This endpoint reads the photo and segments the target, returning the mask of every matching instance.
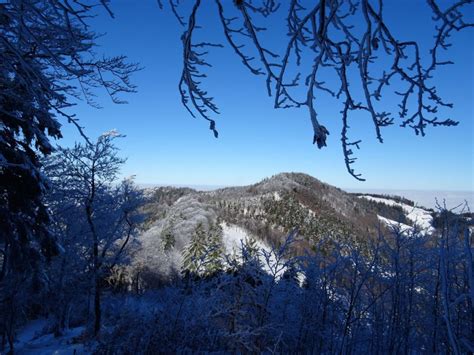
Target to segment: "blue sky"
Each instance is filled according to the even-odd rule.
[[[363,140],[355,167],[366,178],[367,182],[358,182],[346,172],[340,144],[340,107],[337,101],[328,97],[321,97],[317,102],[318,115],[331,133],[327,148],[319,150],[312,144],[312,128],[305,109],[273,110],[273,100],[266,95],[264,78],[252,76],[228,48],[214,49],[209,58],[214,66],[206,80],[206,88],[216,99],[222,115],[215,117],[220,136],[214,139],[206,121],[192,118],[181,104],[177,87],[181,71],[181,34],[183,30],[169,10],[160,11],[155,0],[126,1],[118,0],[112,3],[116,18],[111,20],[104,11],[92,23],[94,30],[105,34],[99,41],[98,52],[109,55],[124,54],[145,68],[133,76],[133,82],[138,85],[138,93],[125,96],[130,104],[116,105],[100,91],[98,99],[103,108],[98,110],[81,103],[74,109],[89,136],[95,137],[107,130],[116,129],[127,136],[119,144],[122,155],[129,158],[123,170],[123,176],[134,175],[139,183],[212,185],[237,185],[248,184],[283,171],[305,172],[333,185],[350,188],[453,190],[474,190],[473,166],[474,156],[473,92],[474,72],[473,68],[474,56],[472,30],[454,36],[451,57],[457,64],[440,69],[435,79],[439,92],[455,104],[448,116],[460,121],[458,127],[444,128],[428,128],[426,137],[415,136],[413,130],[401,128],[396,124],[383,130],[384,144],[377,143],[369,116],[354,116],[352,136]],[[431,41],[431,26],[428,15],[423,17],[425,1],[387,1],[391,21],[402,38],[408,39],[415,35]],[[221,39],[211,5],[200,20],[203,27],[200,33],[211,39]],[[58,143],[68,145],[80,139],[73,126],[64,123],[64,138]],[[279,45],[279,31],[272,31],[268,36],[270,45]],[[411,6],[412,12],[401,11]]]

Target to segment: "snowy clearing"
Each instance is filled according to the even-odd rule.
[[[90,351],[86,350],[83,344],[78,343],[74,343],[73,339],[79,336],[86,329],[83,327],[72,328],[60,337],[55,337],[52,333],[44,334],[44,330],[47,325],[47,320],[43,319],[30,321],[24,328],[22,328],[19,332],[15,346],[15,353],[23,355],[24,354],[47,355],[53,354],[57,355],[76,354],[90,354]]]
[[[225,253],[231,255],[240,254],[242,243],[245,243],[245,240],[254,239],[260,251],[259,258],[265,271],[271,275],[275,275],[278,279],[282,276],[286,269],[286,267],[277,266],[276,263],[277,260],[274,253],[271,248],[252,236],[241,227],[223,222],[221,226],[223,230],[223,244],[225,249]],[[268,261],[264,256],[268,254]],[[284,263],[285,261],[281,259],[280,263]]]
[[[430,212],[424,209],[419,207],[415,207],[402,203],[400,203],[388,198],[372,197],[374,196],[363,195],[358,198],[364,198],[373,201],[383,203],[390,206],[398,206],[402,208],[406,214],[406,217],[413,222],[420,228],[422,233],[430,233],[434,232],[434,228],[432,227],[432,223],[433,219]]]
[[[384,217],[379,215],[377,215],[378,219],[386,225],[390,227],[394,230],[396,231],[400,231],[402,233],[412,233],[414,228],[410,226]]]

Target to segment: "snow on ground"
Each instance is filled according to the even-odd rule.
[[[247,239],[254,238],[246,231],[242,228],[238,226],[232,224],[228,224],[222,221],[221,226],[223,230],[223,243],[227,254],[231,254],[235,253],[239,251],[241,247],[241,243]],[[268,247],[260,241],[256,240],[258,247],[265,250],[270,251]]]
[[[392,228],[397,231],[399,231],[402,233],[410,233],[413,231],[413,227],[410,226],[402,223],[398,222],[392,220],[379,215],[377,215],[378,219],[386,225]]]
[[[265,271],[271,275],[274,275],[276,260],[275,253],[273,253],[271,248],[266,245],[252,236],[245,230],[241,227],[223,222],[221,226],[223,230],[223,242],[226,254],[232,255],[235,254],[240,254],[242,243],[245,243],[245,239],[254,239],[260,251],[259,257]],[[286,268],[277,267],[276,276],[278,278],[282,276]],[[269,260],[265,260],[264,253],[270,255]],[[280,263],[284,263],[283,259]]]
[[[388,198],[373,197],[373,196],[364,195],[358,197],[363,198],[373,201],[380,202],[392,206],[398,206],[402,208],[405,212],[407,218],[413,222],[420,228],[423,233],[430,233],[434,232],[434,228],[432,227],[432,223],[433,219],[430,212],[422,208],[418,207],[414,207],[403,203],[397,202]]]
[[[39,355],[48,355],[53,354],[57,355],[76,354],[89,354],[90,352],[85,349],[83,344],[73,343],[73,338],[77,337],[86,329],[83,327],[72,328],[61,337],[55,337],[52,333],[44,334],[43,330],[44,330],[47,324],[47,320],[43,319],[39,319],[30,322],[20,330],[16,341],[15,342],[15,353],[22,355],[32,354]]]
[[[355,193],[377,194],[379,195],[384,194],[402,196],[414,201],[418,204],[425,207],[432,208],[436,210],[437,206],[437,201],[441,203],[445,202],[448,209],[455,207],[467,201],[469,206],[474,206],[474,191],[457,191],[435,190],[412,190],[372,189],[361,189],[347,188],[343,190]]]

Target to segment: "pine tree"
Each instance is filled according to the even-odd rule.
[[[199,223],[196,228],[190,243],[184,252],[183,271],[194,275],[203,276],[210,276],[223,269],[223,262],[222,229],[219,223],[212,224],[207,233],[201,223]]]
[[[200,275],[205,261],[206,252],[206,248],[205,241],[206,237],[204,229],[202,223],[199,223],[196,228],[192,237],[190,244],[186,248],[183,254],[184,259],[183,262],[183,272],[188,273],[195,275]]]
[[[168,226],[163,232],[161,236],[163,249],[165,252],[171,250],[174,246],[176,241],[175,238],[174,234],[172,233],[171,226]]]
[[[90,27],[90,21],[98,6],[102,5],[110,11],[107,4],[109,0],[82,2],[24,0],[24,1],[0,1],[0,256],[0,319],[8,317],[2,310],[16,308],[18,314],[24,313],[24,309],[32,293],[27,291],[31,285],[47,287],[46,279],[34,275],[44,275],[46,262],[61,251],[56,236],[50,231],[51,217],[44,202],[48,189],[48,182],[43,173],[41,160],[53,152],[51,140],[61,138],[61,119],[76,126],[82,136],[86,137],[74,114],[68,110],[80,97],[94,106],[95,88],[104,87],[115,102],[120,103],[120,93],[136,91],[130,80],[130,76],[139,66],[127,64],[122,56],[108,58],[95,52],[97,35]],[[12,313],[6,322],[13,330],[17,317]],[[8,302],[14,289],[17,302],[13,308]],[[8,340],[13,354],[14,332],[10,332]]]
[[[207,253],[206,257],[205,272],[207,275],[211,275],[223,269],[223,265],[222,261],[223,251],[222,239],[223,231],[218,219],[218,221],[210,227],[206,245]]]

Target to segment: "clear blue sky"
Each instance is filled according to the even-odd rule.
[[[340,106],[336,100],[324,96],[317,104],[319,116],[331,133],[327,148],[319,150],[312,144],[312,130],[306,109],[274,110],[272,99],[267,97],[263,77],[251,76],[228,48],[214,50],[209,59],[214,65],[206,81],[206,86],[219,105],[221,113],[216,119],[220,136],[215,140],[206,121],[192,118],[181,104],[177,86],[180,77],[182,52],[180,36],[183,30],[169,11],[160,11],[155,0],[126,1],[118,0],[112,3],[116,18],[111,20],[104,11],[92,22],[95,31],[106,33],[100,40],[97,52],[109,55],[124,54],[145,68],[133,76],[133,80],[138,86],[138,93],[127,95],[128,105],[115,105],[100,91],[98,100],[104,108],[97,110],[82,103],[74,108],[89,136],[96,137],[103,132],[115,128],[128,137],[120,141],[121,154],[129,158],[123,170],[124,176],[135,175],[139,183],[157,183],[211,185],[237,185],[253,183],[265,177],[284,171],[305,172],[336,186],[352,188],[463,190],[474,190],[473,165],[474,157],[473,92],[474,34],[472,30],[456,35],[450,55],[456,64],[439,69],[435,81],[441,94],[456,105],[448,116],[460,121],[459,126],[448,128],[428,128],[426,137],[415,136],[413,130],[400,128],[397,124],[383,130],[384,144],[377,143],[369,117],[358,116],[352,123],[352,136],[363,140],[355,167],[368,181],[357,182],[345,170],[340,142]],[[431,26],[428,13],[424,11],[425,1],[387,1],[389,18],[402,38],[410,39],[414,34],[431,41]],[[201,17],[202,33],[208,33],[209,38],[220,39],[221,34],[209,4],[209,11]],[[64,138],[58,143],[68,145],[80,138],[73,127],[64,123]],[[279,32],[275,30],[275,36],[270,39],[271,45],[278,45]],[[401,11],[407,7],[413,12]]]

